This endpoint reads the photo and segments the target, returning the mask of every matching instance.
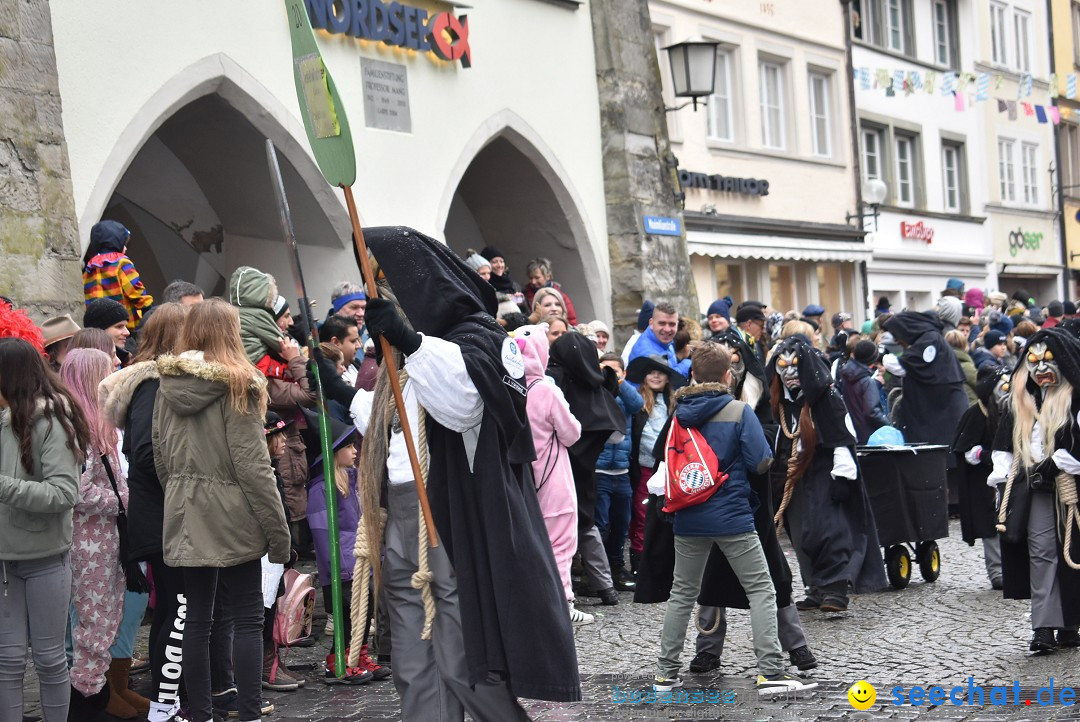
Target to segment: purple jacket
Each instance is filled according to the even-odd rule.
[[[324,476],[320,473],[307,483],[308,502],[307,507],[307,517],[314,543],[320,585],[328,587],[331,581],[330,566],[330,544],[328,532],[328,515],[326,505]],[[337,505],[342,579],[346,581],[352,578],[354,566],[354,551],[360,514],[356,469],[348,469],[350,494],[346,499],[337,493]]]

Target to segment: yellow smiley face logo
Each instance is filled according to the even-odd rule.
[[[860,680],[851,686],[848,691],[848,700],[852,707],[858,710],[864,711],[873,706],[876,700],[876,689],[870,684],[864,680]]]

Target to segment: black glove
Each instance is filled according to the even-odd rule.
[[[830,498],[833,503],[841,504],[847,501],[851,494],[851,485],[854,481],[841,477],[831,479],[830,484]]]
[[[381,336],[386,338],[392,345],[407,355],[414,353],[421,346],[422,336],[406,326],[404,319],[400,316],[394,303],[388,300],[379,298],[368,299],[365,314],[365,321],[369,334],[373,337]]]

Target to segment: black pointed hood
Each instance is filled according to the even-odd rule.
[[[768,402],[770,394],[769,385],[764,366],[759,358],[749,346],[738,331],[733,328],[729,328],[719,334],[713,336],[710,340],[737,349],[742,360],[745,365],[747,374],[754,376],[760,380],[763,386],[763,398]],[[736,398],[740,397],[742,383],[736,391]]]
[[[1080,389],[1080,340],[1067,331],[1056,326],[1049,329],[1041,330],[1028,338],[1025,349],[1037,343],[1044,343],[1053,354],[1064,378],[1075,389]],[[1034,394],[1038,388],[1033,379],[1029,376],[1027,383],[1027,388],[1029,392]],[[1014,371],[1026,362],[1027,353],[1021,354]]]
[[[449,247],[411,228],[399,226],[365,228],[364,237],[406,316],[416,331],[433,336],[441,336],[470,315],[484,313],[494,317],[498,305],[495,289],[478,275]]]
[[[601,370],[595,345],[579,333],[567,333],[555,340],[550,347],[548,374],[553,377],[563,392],[571,411],[580,423],[583,431],[620,431],[626,429],[626,417],[616,402],[614,392],[607,387],[605,375]]]
[[[884,324],[885,330],[891,333],[897,341],[908,345],[899,358],[907,377],[924,384],[951,384],[964,382],[964,374],[952,350],[944,340],[944,326],[934,311],[918,312],[905,311],[893,316]]]
[[[808,404],[813,405],[826,394],[833,385],[833,380],[828,366],[822,357],[802,335],[794,335],[782,341],[773,351],[769,363],[769,375],[771,379],[776,372],[776,361],[782,353],[790,353],[794,350],[798,353],[799,363],[799,374],[802,396]]]

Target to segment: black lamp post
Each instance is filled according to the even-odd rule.
[[[674,88],[674,95],[679,98],[690,98],[696,112],[698,99],[713,94],[715,87],[717,41],[688,40],[663,48],[668,54]],[[678,110],[690,104],[689,102],[672,108],[664,108],[668,112]]]

